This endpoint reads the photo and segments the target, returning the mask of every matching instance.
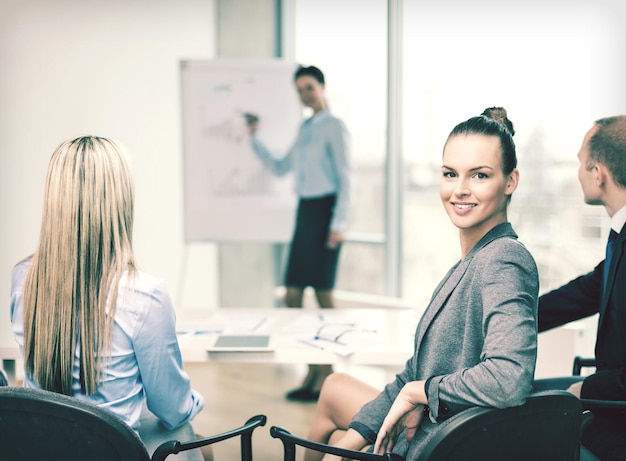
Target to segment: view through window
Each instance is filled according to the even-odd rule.
[[[421,304],[427,302],[435,286],[459,255],[458,232],[450,223],[440,203],[438,191],[442,148],[447,135],[455,124],[481,112],[490,105],[505,106],[515,127],[521,181],[509,208],[509,217],[521,239],[532,252],[539,266],[542,291],[552,288],[591,268],[601,260],[608,225],[604,208],[585,205],[577,179],[577,153],[584,134],[596,118],[624,112],[624,73],[620,55],[624,40],[614,3],[582,0],[570,2],[487,1],[465,2],[450,0],[407,0],[402,3],[403,19],[401,38],[403,53],[402,102],[403,106],[402,151],[404,164],[402,298]],[[296,4],[296,59],[303,64],[316,64],[327,74],[327,93],[332,111],[345,121],[352,135],[357,189],[350,232],[379,234],[384,232],[387,66],[387,2],[383,0],[298,0]],[[384,245],[347,243],[343,251],[337,288],[379,294],[385,293]]]
[[[353,168],[355,181],[353,205],[350,222],[349,233],[359,239],[379,239],[384,233],[386,118],[387,6],[385,0],[345,1],[323,0],[299,0],[296,4],[296,61],[303,65],[315,65],[324,72],[326,80],[326,94],[331,112],[344,121],[351,135]],[[343,244],[337,281],[337,289],[383,294],[385,290],[384,284],[385,248],[381,243],[357,242]]]

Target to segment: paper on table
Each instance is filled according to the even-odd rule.
[[[309,333],[313,334],[321,327],[325,325],[338,325],[349,324],[354,325],[354,320],[342,312],[332,311],[327,313],[317,313],[303,312],[290,322],[286,329],[288,331],[295,333]]]
[[[217,326],[210,325],[210,323],[206,321],[187,321],[183,322],[177,322],[176,327],[176,335],[180,337],[219,334],[223,331],[221,327]]]
[[[328,314],[312,316],[311,314],[304,314],[290,325],[291,340],[323,350],[331,351],[341,356],[349,356],[357,350],[366,348],[377,340],[371,333],[376,333],[376,329],[366,329],[349,317],[338,312],[329,312]],[[363,333],[368,333],[364,337]]]
[[[331,341],[321,338],[299,338],[298,340],[310,346],[323,350],[327,350],[331,352],[335,353],[340,356],[345,357],[350,355],[355,352],[356,348],[345,343],[339,343],[331,340]]]
[[[256,314],[231,314],[218,312],[212,315],[209,322],[215,327],[220,327],[224,333],[255,333],[267,331],[267,327],[271,324],[272,318],[266,315]]]
[[[265,315],[255,314],[232,314],[217,312],[202,320],[189,321],[177,323],[177,336],[198,335],[206,335],[228,333],[259,333],[267,331],[267,327],[271,324],[272,318]]]

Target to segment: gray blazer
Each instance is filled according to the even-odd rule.
[[[520,242],[509,223],[503,223],[490,230],[476,245],[463,260],[454,265],[436,289],[426,310],[416,329],[414,355],[407,361],[405,369],[372,401],[365,405],[353,419],[350,426],[373,443],[377,432],[392,403],[406,382],[427,379],[426,389],[429,411],[413,441],[409,445],[403,433],[399,438],[393,451],[412,459],[437,429],[442,421],[470,407],[481,406],[501,408],[523,404],[532,387],[537,353],[537,303],[539,282],[536,265],[532,256]]]

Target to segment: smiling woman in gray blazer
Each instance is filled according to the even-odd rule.
[[[457,125],[450,134],[444,146],[440,194],[443,205],[451,221],[459,230],[461,258],[449,271],[435,290],[428,306],[416,329],[414,355],[407,361],[405,369],[382,392],[346,374],[336,373],[329,376],[324,383],[308,439],[360,451],[372,445],[375,453],[391,451],[412,459],[445,419],[472,406],[507,407],[522,404],[531,390],[536,362],[538,275],[533,257],[520,242],[507,219],[507,206],[519,180],[513,135],[514,129],[503,108],[488,108],[481,114]],[[320,460],[321,453],[306,451],[305,461]],[[337,459],[327,455],[323,461]]]

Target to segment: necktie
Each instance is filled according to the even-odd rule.
[[[608,276],[612,258],[613,256],[613,251],[616,239],[617,239],[618,233],[612,229],[611,229],[607,243],[606,250],[606,254],[604,266],[603,277],[603,289],[606,293],[607,288]]]

